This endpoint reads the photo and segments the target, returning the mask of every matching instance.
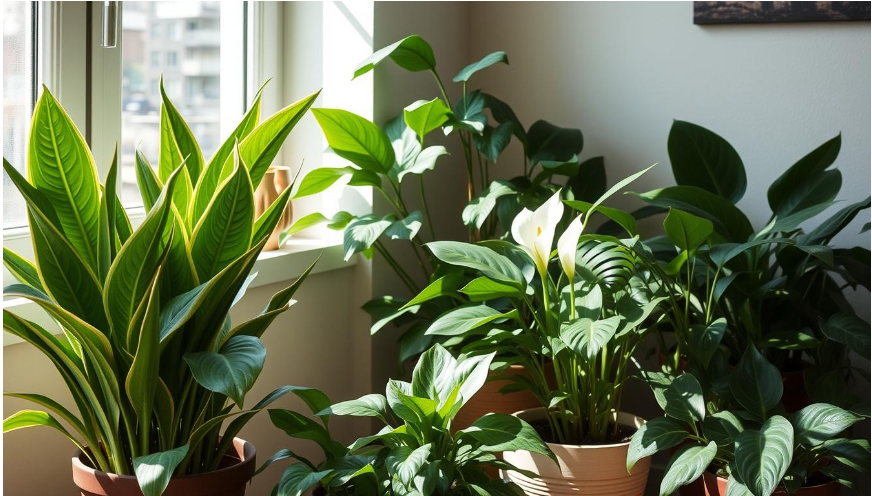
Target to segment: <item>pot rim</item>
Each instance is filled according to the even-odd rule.
[[[814,489],[821,488],[826,486],[835,485],[839,485],[839,483],[835,480],[832,479],[823,483],[810,486],[801,486],[799,490],[806,489]],[[716,477],[720,481],[728,482],[728,479],[721,476],[707,469],[703,473],[712,475]],[[781,485],[776,487],[776,491],[782,487]]]
[[[208,472],[178,476],[173,476],[170,480],[189,480],[201,477],[214,476],[214,474],[222,474],[230,472],[234,470],[239,470],[240,466],[255,459],[256,453],[256,449],[254,445],[239,437],[235,437],[233,441],[241,441],[243,444],[243,452],[244,458],[229,466],[216,470]],[[73,453],[72,458],[72,462],[74,469],[95,477],[106,476],[123,480],[125,479],[136,480],[135,475],[121,475],[113,473],[107,473],[91,467],[83,462],[84,454],[81,449],[76,449]]]
[[[570,444],[554,443],[545,441],[546,445],[560,446],[566,449],[602,449],[615,448],[629,446],[631,441],[618,443],[589,445],[581,444]],[[522,415],[531,416],[541,416],[543,419],[545,415],[545,407],[539,407],[522,410],[514,413],[511,415],[521,418],[525,420]],[[619,411],[614,415],[618,417],[629,418],[640,426],[648,422],[643,418],[627,412]],[[620,422],[621,425],[633,428],[638,430],[639,427],[630,424],[626,422]]]

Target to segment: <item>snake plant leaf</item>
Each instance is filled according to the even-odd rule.
[[[690,423],[703,421],[705,414],[705,403],[702,388],[697,379],[691,374],[682,374],[674,380],[664,393],[666,401],[666,406],[665,413],[670,417]]]
[[[466,243],[450,241],[436,241],[425,244],[435,257],[445,263],[452,265],[464,267],[479,271],[486,277],[505,284],[522,289],[526,286],[526,280],[518,267],[508,258],[486,247]]]
[[[729,241],[740,243],[746,242],[753,233],[753,228],[750,222],[743,212],[727,200],[704,189],[693,186],[674,186],[645,192],[641,194],[631,193],[651,205],[663,208],[675,208],[694,215],[707,219],[713,223],[715,231]]]
[[[675,179],[678,184],[699,187],[723,198],[735,205],[744,195],[747,184],[744,166],[736,150],[724,139],[706,128],[685,121],[675,120],[668,136],[668,151]]]
[[[268,168],[273,162],[281,147],[290,132],[302,118],[320,94],[320,90],[280,110],[257,126],[239,145],[240,155],[243,161],[249,168],[251,181],[253,188],[257,188]],[[214,194],[206,188],[202,193],[209,198]]]
[[[678,450],[672,457],[666,469],[660,485],[660,496],[668,496],[674,493],[678,488],[699,478],[712,461],[717,453],[717,446],[713,441],[704,446],[688,445]]]
[[[373,69],[384,60],[389,57],[399,66],[411,72],[417,72],[426,70],[435,71],[436,63],[432,47],[418,35],[411,35],[373,53],[358,65],[354,72],[353,79],[365,74]]]
[[[478,61],[470,64],[463,68],[453,79],[454,82],[466,82],[470,79],[472,75],[479,71],[487,68],[498,63],[510,64],[506,53],[502,51],[497,51],[487,55]]]
[[[550,458],[556,462],[556,456],[540,438],[533,427],[523,420],[512,415],[489,413],[473,422],[472,426],[457,432],[461,436],[470,436],[482,445],[482,451],[494,453],[508,451],[522,450],[541,454]]]
[[[187,444],[174,449],[138,457],[133,460],[133,466],[137,481],[144,496],[161,496],[166,489],[176,468],[186,456],[189,449]]]
[[[42,292],[46,292],[42,285],[37,269],[31,262],[8,248],[3,247],[3,259],[4,265],[7,269],[17,280]]]
[[[303,463],[295,463],[286,468],[283,472],[276,488],[276,496],[300,496],[308,491],[317,484],[327,475],[331,474],[332,470],[315,471],[309,466]]]
[[[870,356],[870,324],[859,317],[855,315],[846,313],[836,313],[829,318],[825,323],[821,322],[821,329],[825,336],[833,341],[843,344],[853,351],[868,359]]]
[[[100,194],[95,163],[87,144],[73,122],[45,86],[34,111],[28,157],[28,178],[35,188],[44,194],[54,206],[60,222],[59,227],[79,255],[89,268],[96,270]]]
[[[628,450],[626,463],[628,474],[638,461],[659,452],[676,446],[683,442],[689,435],[687,425],[670,417],[663,416],[652,419],[641,426],[632,436]]]
[[[616,332],[621,320],[620,315],[600,320],[593,320],[586,318],[581,318],[565,325],[560,330],[560,340],[575,352],[589,360],[595,358],[601,349],[609,342]]]
[[[254,208],[253,189],[247,168],[240,155],[236,154],[236,165],[233,173],[220,187],[214,198],[196,226],[192,235],[191,257],[194,261],[198,278],[207,281],[248,250],[251,242],[254,219]]]
[[[181,169],[177,169],[169,178],[154,206],[150,211],[143,222],[119,252],[108,273],[103,293],[104,304],[113,332],[120,332],[127,329],[135,311],[156,271],[163,251],[161,245],[171,211],[171,198]]]
[[[259,339],[252,336],[235,336],[227,341],[218,352],[198,352],[186,354],[184,358],[197,382],[205,388],[214,392],[226,395],[242,409],[245,394],[250,390],[263,368],[266,355],[266,351]]]
[[[759,430],[747,429],[738,436],[735,443],[735,476],[756,496],[770,495],[776,488],[784,476],[792,461],[794,449],[794,430],[789,421],[781,416],[775,415],[766,420]]]
[[[160,84],[160,91],[162,100],[161,115],[160,159],[159,172],[160,178],[165,181],[184,159],[186,168],[189,173],[189,178],[192,183],[196,184],[204,167],[204,159],[198,143],[191,130],[167,95],[161,77]],[[167,151],[172,154],[165,161],[164,155]],[[188,214],[186,209],[183,214]]]
[[[419,100],[411,104],[404,108],[403,113],[405,122],[409,128],[413,130],[422,141],[427,134],[432,131],[441,127],[444,123],[448,121],[451,110],[440,98],[435,98],[429,101],[423,100]]]
[[[767,412],[773,409],[781,399],[783,391],[783,386],[780,374],[777,368],[768,362],[765,358],[752,344],[746,350],[730,377],[730,383],[731,393],[739,404],[759,419],[767,419]]]
[[[770,207],[775,215],[783,217],[812,206],[830,202],[836,198],[841,186],[841,174],[836,170],[827,170],[835,161],[840,151],[841,145],[841,136],[840,134],[821,145],[795,163],[777,179],[770,186],[767,194]]]
[[[714,229],[711,221],[671,207],[663,223],[667,235],[679,249],[688,252],[692,252],[705,242]]]
[[[411,483],[413,479],[424,466],[430,454],[431,444],[425,444],[414,449],[406,446],[399,446],[391,449],[385,461],[385,465],[389,475],[399,480],[404,486],[408,487]]]
[[[580,129],[562,128],[543,120],[539,120],[534,123],[527,132],[528,147],[527,152],[532,165],[544,161],[566,162],[574,155],[580,155],[583,145],[583,137]]]
[[[793,414],[790,419],[795,434],[796,442],[810,448],[820,445],[859,421],[863,420],[863,417],[833,405],[822,403],[816,403],[805,407]]]
[[[339,109],[318,108],[312,111],[327,139],[329,145],[336,154],[364,170],[379,173],[387,173],[393,165],[395,158],[393,148],[386,134],[373,123],[353,113]]]
[[[144,207],[146,212],[150,211],[159,196],[162,189],[162,183],[144,154],[138,147],[135,153],[135,169],[136,177]]]
[[[23,428],[42,426],[53,428],[68,438],[78,448],[84,453],[87,453],[87,449],[68,431],[53,416],[46,412],[35,410],[21,410],[4,419],[3,424],[3,431],[4,433]]]

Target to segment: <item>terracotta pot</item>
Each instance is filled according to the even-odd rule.
[[[703,473],[703,487],[704,493],[699,493],[708,496],[726,496],[727,492],[727,479],[720,477],[713,473],[707,471]],[[833,481],[826,483],[802,488],[793,495],[810,496],[839,496],[840,492],[840,485]],[[788,496],[787,492],[781,489],[777,489],[772,496]]]
[[[163,496],[244,496],[248,482],[255,473],[256,453],[254,446],[240,438],[234,438],[233,446],[225,456],[218,470],[207,473],[181,476],[172,478]],[[81,496],[141,496],[142,492],[134,476],[125,476],[105,473],[92,468],[87,458],[81,451],[77,450],[72,457],[73,481],[80,490]]]
[[[255,202],[255,214],[257,218],[264,213],[281,194],[286,189],[290,186],[290,168],[281,166],[270,166],[267,170],[261,182],[255,191],[254,204]],[[293,213],[292,202],[290,199],[286,206],[284,214],[279,220],[272,234],[263,249],[264,251],[275,250],[279,249],[279,237],[280,233],[289,227],[293,221]]]
[[[516,412],[541,406],[533,394],[528,390],[502,394],[498,391],[513,382],[509,379],[513,375],[527,375],[524,367],[520,365],[512,365],[508,369],[497,372],[490,372],[488,379],[482,387],[458,412],[452,424],[454,432],[468,427],[478,418],[488,413],[497,413],[512,414]]]
[[[577,496],[591,495],[606,496],[640,496],[644,495],[652,457],[641,459],[635,464],[631,473],[627,473],[626,462],[629,442],[608,445],[569,445],[546,443],[558,458],[559,466],[543,455],[521,451],[507,452],[503,454],[506,461],[520,468],[537,473],[540,478],[532,479],[512,471],[500,472],[507,478],[519,485],[527,495],[544,495],[571,494]],[[645,423],[644,419],[621,411],[616,418],[623,425],[638,429]],[[521,418],[529,422],[544,419],[545,409],[540,407],[515,413]]]

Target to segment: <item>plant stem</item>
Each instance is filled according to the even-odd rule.
[[[388,252],[378,240],[373,245],[376,249],[385,259],[394,270],[407,287],[412,294],[417,294],[419,291],[410,276],[406,272]]]
[[[424,183],[423,179],[423,175],[419,175],[419,182],[420,192],[422,200],[422,204],[425,212],[428,225],[432,240],[436,240],[434,225],[432,221],[431,216],[426,197]]]

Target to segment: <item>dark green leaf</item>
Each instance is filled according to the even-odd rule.
[[[676,120],[671,128],[668,139],[668,150],[674,176],[679,185],[693,186],[701,188],[717,195],[735,204],[743,197],[746,187],[746,177],[743,163],[735,149],[725,140],[708,129],[688,122]]]

